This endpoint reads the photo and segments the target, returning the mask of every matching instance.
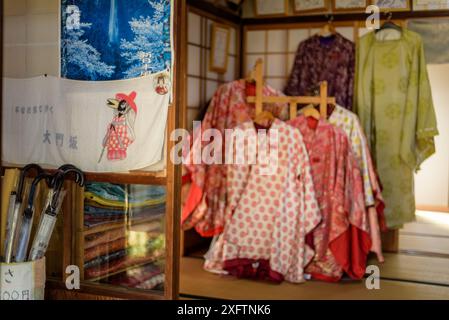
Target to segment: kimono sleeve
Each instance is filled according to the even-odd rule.
[[[418,61],[418,100],[416,122],[416,142],[415,147],[416,169],[418,170],[422,163],[435,152],[435,146],[434,137],[438,135],[436,116],[433,103],[430,84],[425,59],[422,41],[419,42]]]
[[[356,65],[355,59],[356,61],[355,52],[355,46],[353,46],[349,52],[349,61],[348,72],[347,95],[347,99],[345,102],[345,107],[350,110],[353,110],[354,89],[355,75],[355,63]]]
[[[305,65],[304,58],[305,54],[304,41],[298,47],[297,53],[296,53],[294,65],[292,70],[284,92],[288,95],[293,96],[297,96],[301,95],[302,91],[302,87],[304,86],[304,82],[301,78],[302,69]]]
[[[321,221],[321,214],[317,199],[316,198],[315,190],[313,182],[312,170],[308,154],[305,145],[301,141],[298,155],[299,157],[299,162],[297,168],[297,172],[299,179],[299,188],[298,188],[300,195],[300,214],[304,220],[304,236],[313,231]]]
[[[183,169],[190,178],[191,184],[186,201],[182,209],[182,214],[181,223],[184,224],[199,206],[205,196],[204,193],[204,185],[207,178],[206,175],[206,165],[201,160],[201,152],[203,145],[201,133],[208,129],[213,127],[213,120],[216,107],[220,100],[220,96],[224,93],[222,87],[217,90],[212,99],[205,116],[200,126],[194,128],[183,147]],[[202,205],[202,211],[207,210],[207,205]],[[198,154],[200,158],[198,162]]]

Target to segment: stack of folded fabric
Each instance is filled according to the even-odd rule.
[[[137,268],[130,270],[125,273],[121,273],[117,275],[111,277],[107,279],[107,283],[110,284],[120,286],[125,286],[131,288],[147,289],[148,290],[155,289],[159,289],[164,282],[165,278],[164,271],[164,262],[158,263],[150,264]]]
[[[166,195],[165,188],[160,186],[148,186],[138,185],[126,186],[117,184],[103,183],[87,183],[86,188],[84,206],[84,224],[88,227],[92,227],[104,224],[120,222],[133,221],[131,222],[147,219],[156,216],[164,214],[165,212]]]
[[[107,282],[142,288],[157,287],[163,284],[163,277],[162,268],[156,268],[153,264],[164,257],[165,248],[164,219],[166,195],[164,187],[154,186],[128,186],[106,183],[88,183],[85,188],[84,225],[89,229],[100,226],[99,231],[85,236],[84,241],[84,275],[86,280]],[[139,276],[139,270],[150,270],[154,270],[143,276]],[[109,230],[107,224],[111,224]]]
[[[156,237],[150,238],[144,243],[135,245],[130,245],[128,239],[125,239],[125,241],[121,242],[122,239],[118,239],[112,242],[117,244],[113,251],[104,251],[104,254],[92,257],[90,253],[94,249],[90,248],[85,250],[85,260],[84,264],[85,280],[91,280],[97,278],[107,277],[108,275],[124,271],[128,274],[128,269],[156,261],[164,256],[165,246],[165,236],[162,234]],[[124,247],[119,247],[124,243]],[[99,246],[103,247],[104,243]],[[88,261],[87,257],[91,258]]]

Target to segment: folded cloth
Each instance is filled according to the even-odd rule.
[[[89,216],[85,217],[84,225],[89,228],[97,227],[98,226],[108,224],[117,223],[123,223],[124,225],[128,223],[134,224],[137,223],[153,218],[155,221],[163,216],[163,214],[154,214],[156,215],[146,216],[138,216],[127,219],[123,218],[103,218],[93,217]]]
[[[127,271],[110,277],[102,282],[107,282],[108,284],[124,286],[129,287],[135,287],[140,284],[144,283],[148,280],[158,275],[163,274],[163,268],[156,263],[151,263],[146,265],[132,269]]]
[[[129,201],[124,201],[110,200],[100,197],[93,193],[89,192],[85,192],[84,197],[86,201],[91,200],[88,202],[92,203],[93,202],[100,206],[110,207],[119,209],[122,208],[127,208],[131,207],[132,208],[141,207],[145,206],[158,204],[162,203],[166,201],[166,195],[143,200],[133,202]]]
[[[100,256],[96,258],[84,263],[84,267],[85,269],[94,268],[108,263],[113,262],[116,260],[121,260],[121,258],[123,258],[127,256],[127,251],[128,250],[124,249],[118,251],[106,254],[107,255]]]
[[[104,243],[94,247],[87,249],[85,249],[84,257],[84,261],[89,261],[97,257],[101,256],[106,255],[111,252],[114,252],[122,250],[126,248],[126,238],[122,238],[110,242],[108,243]]]
[[[164,254],[164,250],[161,250],[145,256],[137,256],[125,255],[125,256],[110,262],[93,267],[85,268],[85,279],[88,280],[94,278],[101,277],[114,272],[131,267],[134,265],[140,264],[157,260]]]
[[[113,208],[113,209],[105,207],[100,207],[87,201],[85,204],[84,211],[87,214],[106,216],[122,216],[128,213],[132,214],[136,214],[150,212],[154,211],[159,213],[161,210],[165,210],[165,205],[166,205],[165,201],[158,204],[150,205],[142,207],[136,208],[117,209]]]
[[[115,216],[100,216],[96,215],[86,214],[84,218],[84,225],[90,228],[96,226],[109,223],[129,222],[134,223],[147,219],[158,219],[162,217],[165,213],[165,205],[162,207],[156,208],[135,214],[133,213],[129,215]]]
[[[165,283],[165,274],[159,274],[133,287],[135,288],[149,290],[155,289],[155,288],[164,283]]]
[[[85,258],[84,269],[90,268],[97,267],[110,262],[114,260],[119,259],[125,256],[132,257],[152,255],[157,252],[163,250],[165,246],[165,236],[162,234],[158,234],[160,235],[154,237],[142,244],[130,246],[121,250],[113,252],[109,252],[101,256],[99,256],[89,261],[88,262]],[[146,235],[149,237],[152,235],[148,234]]]
[[[124,227],[121,227],[113,229],[107,231],[101,232],[86,236],[84,242],[84,248],[87,249],[94,247],[101,244],[111,242],[115,240],[123,238],[127,235],[127,231]]]
[[[107,183],[98,183],[93,182],[86,184],[86,192],[94,195],[107,201],[109,200],[112,201],[137,203],[152,199],[165,198],[166,194],[165,187],[159,186],[137,185],[130,185],[127,190],[126,186],[122,185]]]

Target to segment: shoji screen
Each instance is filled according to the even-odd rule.
[[[191,128],[193,120],[197,119],[200,112],[205,107],[215,91],[222,83],[229,82],[238,78],[240,65],[239,48],[239,31],[238,26],[222,21],[218,21],[190,7],[188,15],[188,43],[187,47],[188,63],[187,69],[188,83],[187,87],[188,97],[187,103],[188,107],[187,114],[187,129]],[[209,71],[209,63],[211,35],[212,24],[215,22],[231,26],[230,47],[228,57],[228,70],[224,75]]]

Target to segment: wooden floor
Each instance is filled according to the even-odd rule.
[[[183,258],[181,264],[181,277],[180,288],[181,296],[185,298],[210,299],[285,299],[289,300],[326,299],[449,299],[449,214],[430,214],[423,213],[418,215],[416,222],[406,225],[400,233],[400,254],[385,254],[386,263],[379,265],[381,278],[380,290],[368,290],[365,285],[365,280],[356,282],[349,281],[337,284],[313,281],[297,285],[284,282],[278,285],[211,274],[202,269],[202,263],[201,254],[197,254],[192,257]],[[371,259],[368,264],[377,264],[376,259]]]

